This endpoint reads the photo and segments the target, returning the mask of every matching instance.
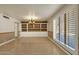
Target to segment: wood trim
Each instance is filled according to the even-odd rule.
[[[4,32],[0,33],[1,34],[5,34],[12,33],[16,33],[14,32]]]
[[[66,12],[64,15],[64,39],[65,39],[64,43],[66,44]]]
[[[60,27],[60,15],[59,18],[59,41],[60,39],[60,30],[61,32]]]

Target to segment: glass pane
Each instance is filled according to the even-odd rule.
[[[56,39],[56,19],[54,19],[53,22],[53,38]]]
[[[73,48],[75,48],[75,35],[71,34],[69,36],[68,45]]]
[[[60,22],[60,40],[63,44],[65,40],[64,39],[64,17],[61,17]]]
[[[33,24],[28,24],[28,28],[33,28]]]
[[[56,21],[56,39],[59,40],[60,38],[59,27],[60,23],[59,25],[59,17]]]
[[[76,24],[75,19],[75,14],[72,10],[69,14],[68,25],[68,46],[72,47],[70,48],[75,48],[75,42],[76,36],[75,31],[76,33],[76,26],[75,28]]]

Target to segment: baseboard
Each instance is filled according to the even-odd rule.
[[[54,40],[49,37],[47,38],[56,45],[63,51],[68,55],[72,55],[62,47]]]
[[[5,42],[1,43],[0,42],[0,46],[2,46],[15,40],[16,39],[12,39]]]

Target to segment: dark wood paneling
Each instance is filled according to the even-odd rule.
[[[0,43],[2,43],[15,37],[14,34],[16,33],[12,32],[3,32],[5,33],[0,33]]]
[[[48,31],[48,37],[52,38],[53,40],[53,32],[52,31]]]

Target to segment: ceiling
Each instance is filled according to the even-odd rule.
[[[48,18],[50,16],[54,14],[62,5],[58,4],[3,4],[1,5],[0,6],[0,13],[4,13],[11,16],[11,17],[15,17],[17,19],[22,21],[24,18],[24,16],[33,15],[34,15],[40,18],[40,20],[44,20]]]

